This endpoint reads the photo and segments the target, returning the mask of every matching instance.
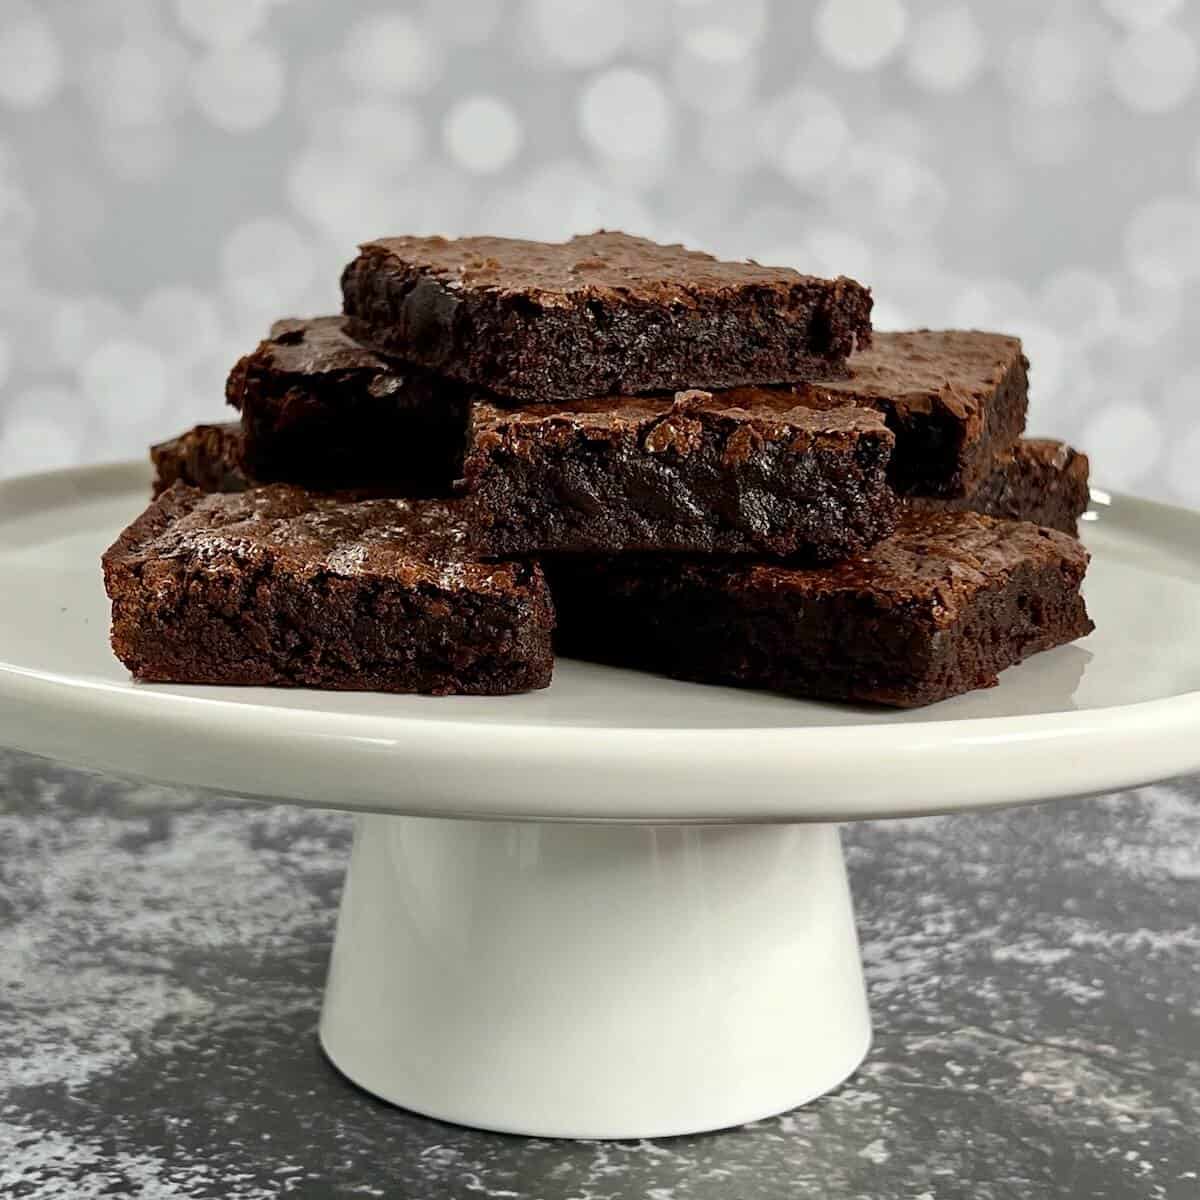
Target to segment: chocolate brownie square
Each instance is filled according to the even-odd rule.
[[[863,549],[892,531],[898,506],[886,477],[894,439],[876,411],[852,406],[800,404],[785,393],[748,388],[717,393],[690,391],[671,397],[620,397],[509,409],[477,402],[463,484],[484,550],[498,556],[546,553],[690,552],[780,556],[827,563]]]
[[[1093,628],[1079,591],[1089,556],[1077,541],[1056,531],[968,512],[905,515],[896,533],[870,550],[831,567],[803,570],[780,565],[713,559],[562,558],[547,562],[559,620],[558,646],[561,654],[659,672],[687,680],[760,688],[815,698],[914,708],[996,683],[999,672],[1033,654],[1084,636]]]
[[[467,548],[471,539],[460,510],[441,502],[379,499],[347,502],[284,485],[267,485],[238,493],[206,494],[177,483],[152,503],[103,556],[105,583],[112,605],[113,650],[139,681],[282,686],[394,692],[504,694],[545,687],[551,680],[553,611],[541,569],[533,564],[479,562]]]
[[[150,456],[155,472],[151,495],[156,498],[177,482],[208,492],[235,492],[245,490],[253,482],[246,472],[244,463],[243,434],[239,423],[201,424],[183,434],[150,447]]]
[[[494,237],[394,237],[366,243],[342,276],[343,300],[351,334],[371,347],[504,396],[534,402],[693,388],[714,389],[844,374],[847,355],[870,342],[870,293],[848,278],[828,280],[749,262],[722,262],[708,255],[615,232],[601,231],[558,244]]]
[[[967,496],[984,481],[996,457],[1013,447],[1024,429],[1028,403],[1027,363],[1018,339],[985,331],[923,331],[876,333],[871,347],[853,355],[849,379],[818,381],[799,390],[879,409],[897,438],[892,477],[897,490],[907,494],[949,497]]]
[[[409,497],[446,496],[461,470],[470,401],[463,387],[416,367],[388,360],[347,337],[342,316],[279,320],[253,353],[242,358],[231,371],[226,388],[227,401],[242,414],[244,465],[256,480],[290,482],[324,490],[363,488]]]
[[[1089,502],[1089,464],[1087,456],[1058,441],[1043,439],[1021,439],[1014,448],[993,460],[992,470],[968,496],[955,499],[943,499],[912,496],[907,499],[908,506],[916,511],[975,511],[993,516],[1028,521],[1076,536],[1080,516],[1087,510]]]

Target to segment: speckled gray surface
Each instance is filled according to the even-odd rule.
[[[760,1197],[939,1200],[1050,1196],[1166,1200],[1200,1196],[1200,780],[1190,780],[1129,794],[1009,812],[864,825],[846,831],[876,1025],[874,1051],[849,1083],[810,1107],[736,1131],[650,1143],[561,1144],[476,1133],[395,1111],[351,1087],[321,1058],[314,1035],[351,818],[170,792],[76,774],[39,760],[0,753],[0,1196],[61,1200],[109,1196],[262,1200],[272,1197],[514,1197],[544,1200],[756,1200]]]

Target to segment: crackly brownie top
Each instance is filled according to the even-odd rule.
[[[1023,358],[1019,338],[979,331],[942,331],[920,330],[907,332],[874,332],[872,345],[850,357],[850,378],[808,385],[815,391],[888,404],[891,408],[929,411],[937,402],[964,418],[979,410],[995,394],[1009,371]]]
[[[521,432],[553,428],[574,430],[585,436],[636,432],[662,419],[721,418],[750,427],[766,437],[830,434],[874,433],[887,436],[884,420],[875,410],[853,405],[844,399],[821,397],[801,397],[789,391],[745,387],[714,392],[693,389],[669,395],[615,396],[508,408],[484,402],[476,403],[475,429]]]
[[[454,503],[392,499],[348,500],[316,495],[286,484],[263,485],[240,493],[203,493],[178,484],[163,494],[124,534],[110,556],[137,570],[139,565],[162,560],[183,560],[190,571],[286,571],[308,579],[323,576],[385,578],[410,586],[426,584],[448,589],[510,591],[528,576],[528,570],[516,564],[478,562],[472,554],[469,523]]]
[[[702,293],[723,294],[746,288],[793,288],[799,285],[827,287],[829,283],[784,267],[764,267],[752,262],[727,262],[677,244],[666,245],[620,232],[603,231],[574,237],[565,243],[547,243],[499,237],[392,237],[366,243],[361,248],[364,254],[390,257],[406,270],[433,276],[449,288],[517,295],[546,304],[567,300],[616,298],[653,304],[690,303]],[[859,288],[853,281],[839,280],[839,285]]]
[[[865,552],[832,566],[799,570],[761,564],[735,570],[729,581],[736,588],[780,590],[794,595],[867,594],[883,607],[924,608],[937,626],[951,625],[957,618],[959,607],[986,586],[1003,584],[1015,569],[1026,565],[1035,569],[1054,567],[1074,577],[1076,583],[1083,576],[1089,556],[1078,541],[1064,534],[1027,523],[996,519],[973,512],[913,513],[905,516],[894,534]]]
[[[280,373],[299,375],[317,375],[355,370],[389,370],[392,364],[350,338],[344,331],[345,317],[338,315],[309,318],[285,318],[272,323],[269,337],[260,343],[255,355],[263,367]]]

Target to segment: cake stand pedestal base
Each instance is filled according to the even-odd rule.
[[[870,1043],[870,1024],[853,912],[836,825],[691,826],[507,823],[368,815],[359,817],[321,1022],[321,1043],[332,1062],[352,1081],[387,1101],[444,1120],[504,1132],[553,1137],[640,1138],[698,1132],[735,1125],[790,1109],[832,1089],[858,1066]]]

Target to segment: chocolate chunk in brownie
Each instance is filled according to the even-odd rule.
[[[777,565],[716,560],[556,559],[547,564],[559,619],[559,650],[563,654],[660,672],[688,680],[768,689],[809,697],[913,707],[997,683],[997,673],[1033,654],[1087,635],[1092,627],[1079,591],[1089,557],[1077,541],[1060,532],[968,512],[906,515],[894,535],[867,552],[831,567],[803,570]]]
[[[103,556],[105,583],[112,605],[113,650],[138,680],[156,682],[286,686],[397,692],[503,694],[545,687],[551,680],[553,611],[541,570],[534,564],[480,562],[469,550],[470,537],[462,512],[450,503],[383,499],[349,502],[311,494],[289,485],[267,485],[238,493],[208,494],[177,484],[152,503]]]
[[[708,255],[615,232],[598,232],[558,244],[493,237],[397,237],[368,242],[342,275],[344,307],[353,336],[380,350],[510,398],[540,402],[608,395],[784,382],[844,373],[846,356],[869,343],[871,298],[867,289],[847,278],[827,280],[748,262],[722,262]]]
[[[1043,439],[1021,439],[1013,449],[993,460],[992,470],[969,495],[954,500],[912,496],[906,502],[915,511],[975,511],[994,516],[1027,521],[1076,536],[1080,517],[1089,505],[1089,464],[1087,456],[1058,441]]]
[[[990,473],[994,458],[1014,446],[1024,428],[1028,402],[1027,365],[1018,339],[984,331],[918,331],[875,334],[872,346],[851,358],[849,379],[820,381],[796,389],[877,408],[897,437],[892,476],[895,487],[903,493],[951,497],[967,496]]]
[[[487,552],[501,556],[550,552],[633,552],[674,551],[796,557],[808,561],[832,561],[871,545],[894,528],[897,504],[886,477],[894,437],[874,410],[842,405],[801,405],[786,393],[747,388],[718,393],[682,392],[673,397],[618,397],[512,409],[477,403],[463,483]]]
[[[179,436],[151,447],[150,455],[155,471],[151,494],[156,497],[178,482],[209,492],[236,492],[245,490],[251,483],[243,463],[243,436],[239,422],[216,424],[201,424]]]
[[[416,367],[391,361],[362,347],[345,333],[343,317],[329,316],[304,320],[290,319],[275,322],[267,339],[234,366],[227,383],[227,401],[242,413],[245,467],[260,481],[287,481],[325,490],[353,487],[386,490],[397,496],[444,496],[461,470],[468,416],[468,396],[461,386]]]

